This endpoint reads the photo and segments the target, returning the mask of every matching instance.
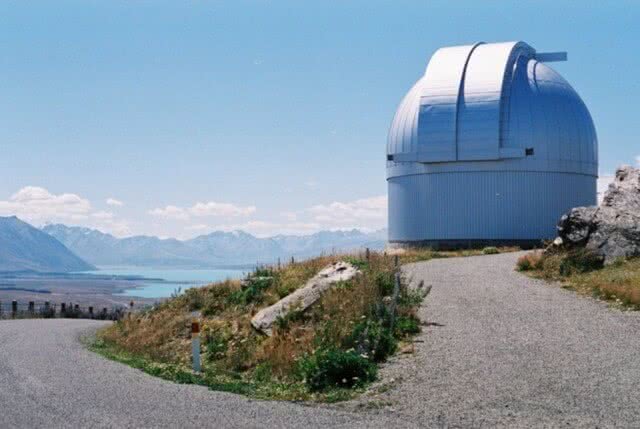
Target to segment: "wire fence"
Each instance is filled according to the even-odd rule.
[[[70,303],[54,303],[47,301],[40,302],[36,301],[21,302],[15,300],[11,301],[0,301],[0,319],[35,318],[77,318],[103,320],[120,320],[128,313],[134,310],[135,306],[133,301],[127,306],[99,307],[95,306]]]

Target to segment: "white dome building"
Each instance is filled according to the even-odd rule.
[[[389,132],[387,150],[387,174],[389,201],[389,240],[391,244],[442,247],[460,247],[504,244],[533,245],[555,236],[555,226],[561,215],[574,206],[595,205],[598,162],[596,133],[592,119],[584,103],[570,85],[544,62],[567,60],[565,53],[539,53],[522,41],[449,47],[440,49],[432,56],[425,73],[403,99],[395,115]]]

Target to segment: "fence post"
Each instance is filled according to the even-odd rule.
[[[393,331],[395,322],[397,301],[399,294],[400,289],[401,277],[399,271],[396,271],[395,276],[394,288],[393,293],[390,311],[390,328],[393,333]]]
[[[0,299],[0,320],[2,317],[3,309],[2,302]]]
[[[35,305],[34,301],[29,301],[28,306],[28,312],[32,314],[35,312]]]
[[[105,306],[102,310],[102,313],[105,320],[107,316],[107,309]]]
[[[397,268],[399,264],[399,256],[396,254],[394,257],[394,266]]]
[[[369,262],[370,258],[370,250],[368,247],[365,249],[365,253],[366,261]]]
[[[45,301],[44,306],[45,312],[47,312],[48,313],[50,309],[50,303],[49,301]]]
[[[89,315],[92,320],[94,315],[93,312],[93,306],[89,306],[88,309]]]
[[[12,317],[16,317],[18,309],[18,304],[16,300],[13,300],[12,303]]]
[[[199,335],[200,329],[199,323],[197,319],[193,319],[191,327],[192,345],[192,359],[193,369],[196,373],[201,371],[200,355],[200,339]]]
[[[66,314],[66,305],[63,301],[60,305],[60,315],[63,316]]]

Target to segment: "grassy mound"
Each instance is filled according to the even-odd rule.
[[[579,248],[574,250],[537,251],[522,256],[517,262],[517,270],[526,272],[534,277],[562,282],[565,288],[606,300],[625,308],[640,310],[640,258],[625,259],[621,257],[612,264],[604,266],[602,258],[584,249]]]
[[[394,306],[393,299],[397,256],[400,264],[441,257],[495,253],[492,249],[488,251],[437,252],[426,250],[403,250],[394,256],[373,252],[368,255],[347,255],[325,256],[280,267],[259,268],[243,282],[228,281],[189,290],[145,312],[134,314],[112,325],[99,333],[93,348],[104,355],[131,365],[157,376],[181,382],[203,384],[217,390],[229,391],[267,399],[336,401],[348,398],[356,391],[376,378],[378,363],[383,362],[398,349],[399,344],[421,331],[417,311],[424,297],[422,290],[411,290],[402,283]],[[336,285],[323,295],[321,299],[305,312],[294,309],[275,323],[273,336],[267,337],[253,329],[249,321],[259,310],[274,303],[291,293],[326,266],[339,260],[344,260],[358,267],[361,273],[351,280]],[[191,355],[190,325],[193,312],[197,312],[201,325],[203,372],[197,375],[189,370]]]

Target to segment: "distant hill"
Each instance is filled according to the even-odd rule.
[[[95,269],[92,265],[86,262],[74,254],[55,238],[30,225],[14,216],[10,217],[0,217],[0,271],[23,271],[58,272],[85,271]]]
[[[206,267],[275,262],[278,258],[287,259],[291,257],[304,258],[339,250],[350,250],[367,247],[374,249],[383,248],[386,242],[386,231],[379,231],[372,233],[365,233],[358,230],[344,231],[324,231],[305,236],[282,235],[265,238],[259,238],[242,231],[226,232],[215,232],[188,240],[164,239],[147,236],[137,236],[120,239],[93,229],[56,224],[44,226],[43,231],[53,236],[81,257],[95,265],[125,265],[177,267]]]

